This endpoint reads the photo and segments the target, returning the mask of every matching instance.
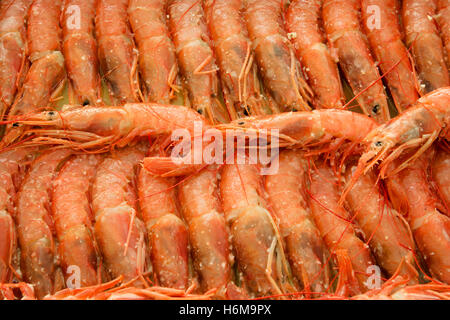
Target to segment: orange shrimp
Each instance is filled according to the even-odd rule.
[[[282,294],[284,290],[282,286],[284,275],[280,265],[284,263],[283,249],[275,222],[267,209],[267,204],[264,198],[263,182],[256,166],[241,164],[230,164],[223,167],[220,184],[220,193],[225,217],[230,227],[231,237],[239,268],[243,272],[245,283],[255,295],[260,296],[271,294]]]
[[[20,182],[20,174],[24,167],[23,162],[29,154],[30,150],[22,148],[1,153],[0,155],[0,240],[0,283],[7,283],[11,281],[17,244],[16,233],[14,220],[15,214],[15,209],[14,204],[18,187]]]
[[[25,25],[29,8],[31,4],[31,0],[10,0],[1,2],[0,13],[0,55],[3,59],[0,59],[0,115],[2,117],[13,102],[15,95],[17,91],[20,78],[24,67],[26,51],[26,32]]]
[[[291,2],[286,17],[286,26],[296,51],[297,56],[307,77],[308,82],[314,93],[314,103],[317,108],[340,108],[343,106],[344,96],[338,69],[336,64],[333,60],[324,39],[323,31],[321,29],[321,20],[322,0],[297,0]]]
[[[59,23],[61,8],[61,0],[34,0],[29,12],[29,17],[27,29],[28,49],[29,56],[28,57],[32,64],[25,78],[23,86],[17,94],[16,98],[9,112],[8,119],[13,119],[20,115],[25,115],[31,113],[36,112],[41,108],[47,107],[52,100],[52,95],[57,93],[56,89],[61,86],[65,78],[64,63],[64,58],[61,52],[61,41],[60,37],[61,29]],[[14,127],[8,126],[5,137],[3,138],[2,145],[5,146],[19,138],[23,132],[23,127]]]
[[[446,49],[448,66],[450,69],[450,1],[448,0],[437,0],[438,2],[438,11],[437,20],[440,27],[441,35]]]
[[[122,104],[128,102],[138,102],[136,71],[137,59],[132,36],[128,23],[128,17],[127,12],[128,4],[128,0],[98,0],[96,11],[95,22],[95,30],[98,46],[98,57],[100,64],[100,68],[109,86],[111,95],[116,104]]]
[[[444,50],[437,26],[433,19],[436,13],[437,9],[435,0],[403,0],[402,14],[406,38],[406,42],[407,46],[412,48],[412,52],[415,62],[415,66],[417,70],[420,83],[421,92],[425,94],[442,87],[450,86],[450,80],[445,61],[445,55]]]
[[[142,213],[142,219],[146,225],[149,237],[149,244],[152,263],[157,284],[166,287],[178,289],[187,289],[189,278],[189,235],[185,224],[180,218],[178,211],[173,180],[156,177],[151,175],[145,170],[141,169],[139,174],[138,187],[139,202]]]
[[[182,129],[193,130],[195,122],[205,125],[205,119],[195,111],[187,107],[166,105],[148,104],[126,104],[122,106],[116,106],[100,107],[92,106],[68,108],[60,112],[52,111],[44,112],[28,116],[26,120],[18,120],[16,123],[44,127],[43,129],[32,129],[27,132],[36,135],[36,139],[28,142],[40,144],[44,143],[68,145],[73,148],[82,149],[96,148],[101,149],[117,145],[121,147],[131,142],[134,138],[169,134],[176,129]]]
[[[450,157],[449,153],[444,150],[438,150],[436,157],[432,162],[432,176],[438,190],[438,194],[444,203],[447,215],[450,215]]]
[[[63,51],[65,59],[66,70],[71,81],[70,84],[77,98],[76,100],[70,97],[70,103],[75,103],[75,101],[84,105],[95,105],[101,103],[100,90],[100,82],[96,41],[94,37],[94,23],[97,0],[65,0],[62,16],[63,38]]]
[[[35,160],[31,166],[26,177],[23,182],[18,194],[17,205],[17,227],[19,242],[21,250],[21,270],[26,281],[33,284],[35,287],[36,297],[41,298],[47,294],[54,293],[62,285],[57,275],[56,252],[56,247],[53,235],[54,228],[51,216],[50,203],[52,182],[62,161],[70,156],[71,151],[66,149],[62,149],[54,151],[46,152]]]
[[[283,28],[284,24],[283,19],[285,0],[244,0],[246,13],[245,14],[249,35],[253,45],[257,62],[263,76],[264,82],[280,109],[284,111],[297,110],[311,110],[308,104],[311,94],[311,90],[301,76],[296,63],[294,50],[291,45]]]
[[[375,173],[372,171],[360,178],[350,191],[347,200],[347,205],[355,220],[364,233],[366,239],[381,268],[386,272],[388,276],[392,276],[397,273],[403,276],[409,280],[411,284],[418,282],[418,273],[414,266],[414,253],[415,247],[408,224],[398,212],[390,207],[387,198],[386,200],[378,188]],[[348,181],[356,169],[355,165],[349,165],[346,170],[345,175]]]
[[[448,129],[450,118],[450,87],[446,87],[434,91],[419,99],[415,105],[387,123],[376,128],[366,136],[363,143],[367,146],[359,161],[359,171],[363,172],[367,172],[377,163],[381,161],[379,165],[381,177],[385,177],[385,172],[388,164],[398,157],[405,151],[413,148],[420,147],[410,159],[406,159],[404,163],[395,168],[393,172],[397,172],[403,169],[412,161],[417,158],[430,147],[433,142],[440,136],[448,141],[450,132]],[[355,175],[353,181],[360,175]]]
[[[364,113],[373,117],[380,123],[386,122],[390,118],[387,100],[382,82],[376,65],[370,53],[367,42],[363,34],[359,19],[360,5],[360,0],[324,0],[323,7],[323,14],[324,24],[328,39],[332,47],[336,50],[338,59],[341,67],[345,75],[357,98],[356,98]]]
[[[386,80],[397,109],[400,112],[415,103],[419,97],[418,92],[418,84],[415,77],[414,71],[409,58],[409,53],[402,41],[402,36],[399,25],[399,13],[398,9],[399,5],[397,0],[361,0],[361,8],[363,25],[372,50],[377,60],[379,61],[381,70],[385,75]]]
[[[445,283],[450,284],[450,242],[450,218],[444,215],[438,211],[435,205],[436,201],[428,183],[427,171],[429,166],[432,152],[423,155],[417,159],[407,168],[398,173],[390,175],[387,181],[388,192],[392,203],[397,210],[405,213],[410,226],[419,249],[422,253],[432,275]],[[402,159],[400,158],[391,164],[395,167],[401,163]]]
[[[135,167],[144,156],[145,144],[139,145],[122,149],[106,157],[98,166],[91,193],[93,210],[95,217],[95,235],[105,262],[106,268],[113,278],[123,276],[125,281],[140,279],[133,284],[139,288],[145,285],[144,273],[147,265],[146,231],[145,226],[137,214],[137,196],[134,189]]]
[[[368,278],[367,274],[374,263],[368,246],[357,236],[355,227],[348,212],[338,203],[339,199],[338,181],[330,167],[323,163],[317,163],[316,168],[314,168],[310,174],[311,185],[310,188],[310,201],[311,211],[317,226],[321,234],[331,253],[335,253],[336,250],[347,250],[351,263],[359,283],[361,291],[366,291],[368,289]],[[359,292],[351,292],[358,295]]]
[[[310,291],[314,293],[324,292],[328,289],[329,283],[328,277],[329,273],[327,262],[327,250],[318,230],[314,223],[307,206],[303,193],[305,185],[305,161],[302,156],[298,151],[291,150],[281,151],[279,158],[279,169],[276,174],[267,176],[265,180],[265,189],[268,194],[270,206],[279,222],[280,232],[285,241],[288,258],[291,263],[293,273],[303,287],[305,292]]]
[[[212,122],[228,122],[230,118],[230,114],[234,114],[235,110],[227,111],[219,100],[217,68],[215,62],[215,58],[204,17],[201,1],[197,0],[170,0],[168,8],[169,16],[169,26],[174,42],[181,71],[184,77],[185,85],[189,93],[189,98],[193,108],[206,117]]]
[[[175,84],[178,72],[175,49],[169,34],[166,24],[166,0],[130,0],[128,9],[129,19],[139,51],[139,69],[145,85],[146,93],[145,101],[161,103],[165,104],[169,103],[173,97],[173,92],[178,90]]]
[[[236,110],[238,116],[242,116],[246,114],[260,115],[266,113],[263,108],[263,102],[253,53],[245,24],[242,17],[243,7],[243,0],[208,0],[203,2],[205,12],[206,20],[210,30],[219,67],[224,94],[225,102],[231,105],[228,109]],[[234,120],[236,115],[231,115]]]
[[[58,176],[53,183],[52,204],[52,215],[55,223],[56,235],[59,242],[59,250],[62,267],[66,282],[70,277],[74,266],[79,268],[79,282],[82,287],[94,285],[101,281],[101,277],[98,260],[98,255],[97,248],[93,233],[92,220],[89,192],[92,184],[96,169],[100,159],[94,155],[81,155],[68,160],[60,171]]]
[[[179,187],[179,198],[181,207],[184,217],[188,224],[195,269],[199,275],[201,284],[204,292],[214,289],[223,289],[231,280],[231,270],[229,234],[218,196],[218,177],[217,168],[210,167],[184,180]]]

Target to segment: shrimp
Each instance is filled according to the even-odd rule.
[[[24,167],[23,163],[30,154],[30,150],[22,148],[1,153],[0,155],[0,240],[0,283],[7,283],[11,281],[17,244],[16,233],[14,219],[16,211],[14,205],[18,188],[20,183],[20,177]]]
[[[101,281],[101,277],[98,259],[97,245],[93,235],[92,218],[89,193],[98,164],[100,160],[98,156],[94,155],[79,155],[67,161],[59,173],[53,184],[52,201],[52,214],[55,225],[57,239],[59,243],[59,250],[63,272],[67,282],[73,271],[74,266],[78,267],[80,277],[79,282],[82,287],[94,285]]]
[[[146,270],[147,261],[146,234],[145,226],[137,213],[137,197],[133,184],[135,177],[135,167],[144,157],[145,144],[135,146],[122,149],[108,156],[99,164],[94,180],[91,194],[92,200],[92,206],[95,218],[94,231],[107,269],[113,278],[123,276],[126,281],[133,280],[139,277],[140,280],[133,284],[138,287],[143,287],[146,283],[143,275]]]
[[[441,34],[445,47],[447,55],[447,61],[449,69],[450,67],[450,0],[438,0],[438,10],[437,21],[440,27]]]
[[[178,188],[180,204],[184,217],[189,226],[190,241],[192,248],[195,269],[199,275],[201,284],[204,292],[214,289],[223,289],[231,280],[231,270],[229,234],[218,196],[218,177],[217,168],[210,167],[184,180]]]
[[[409,158],[405,162],[394,169],[393,173],[398,172],[405,168],[410,162],[417,158],[430,147],[433,142],[440,136],[445,139],[449,140],[449,132],[448,127],[450,119],[450,87],[445,87],[434,91],[419,99],[415,105],[387,123],[376,128],[365,137],[363,144],[367,146],[365,151],[359,160],[358,171],[367,172],[377,163],[381,161],[379,165],[381,177],[385,177],[387,165],[402,154],[406,150],[420,146],[416,153]],[[360,175],[355,175],[353,181]]]
[[[389,88],[397,109],[400,112],[415,103],[419,97],[418,90],[418,84],[415,77],[414,71],[409,58],[409,53],[402,41],[402,36],[399,25],[398,16],[399,16],[397,0],[361,0],[361,8],[363,25],[372,50],[377,60],[379,61],[381,70],[385,76]]]
[[[387,100],[384,90],[383,84],[376,65],[370,53],[367,42],[363,34],[359,19],[360,3],[358,0],[324,0],[323,7],[323,18],[327,37],[331,45],[336,51],[340,65],[346,77],[356,96],[356,98],[364,113],[376,119],[377,122],[382,123],[386,122],[390,118]]]
[[[204,17],[201,1],[197,0],[170,0],[168,8],[169,16],[169,26],[173,39],[181,71],[184,77],[185,85],[189,93],[189,98],[193,108],[206,117],[212,122],[228,122],[230,118],[230,114],[236,114],[233,110],[229,111],[224,109],[222,104],[218,99],[218,88],[219,82],[217,74],[217,68],[215,64],[215,58]]]
[[[338,182],[330,167],[323,163],[317,163],[315,167],[310,174],[310,203],[312,215],[321,234],[331,253],[335,253],[336,250],[347,250],[351,264],[356,273],[356,277],[358,280],[361,291],[367,291],[368,287],[368,278],[367,274],[374,263],[368,246],[357,236],[355,227],[349,214],[343,207],[339,205],[339,192],[337,184]],[[353,294],[358,294],[358,288],[355,288]]]
[[[0,8],[0,57],[1,55],[0,64],[0,116],[3,117],[8,108],[11,106],[18,88],[19,81],[23,70],[26,58],[26,30],[25,25],[29,8],[31,4],[31,0],[10,0],[8,1],[3,1]]]
[[[36,129],[28,130],[28,133],[36,135],[36,144],[46,143],[67,145],[76,149],[82,149],[97,148],[101,150],[106,147],[116,145],[120,147],[125,146],[135,138],[168,134],[177,129],[193,130],[195,122],[206,126],[204,118],[196,112],[188,107],[178,106],[136,103],[138,104],[126,104],[122,106],[110,106],[106,107],[92,106],[67,108],[60,112],[52,111],[44,112],[28,116],[26,120],[18,120],[16,123],[44,127],[43,129]],[[33,140],[27,142],[34,144]]]
[[[283,13],[284,0],[244,0],[245,6],[245,16],[247,23],[247,28],[254,48],[256,59],[262,74],[264,82],[280,109],[284,111],[297,110],[311,110],[308,104],[311,94],[311,90],[299,73],[296,63],[294,50],[291,45],[284,30]]]
[[[171,39],[166,24],[166,0],[131,0],[129,3],[128,13],[130,22],[139,51],[139,69],[145,85],[146,93],[145,101],[161,103],[166,104],[170,102],[173,97],[173,92],[178,90],[175,84],[178,72],[175,49]]]
[[[29,59],[32,63],[30,68],[27,73],[22,87],[18,93],[14,102],[10,109],[8,116],[10,120],[18,117],[18,116],[36,112],[41,108],[47,107],[52,100],[52,96],[57,92],[57,88],[62,86],[65,77],[64,62],[64,58],[61,52],[60,34],[61,30],[59,23],[61,4],[61,0],[34,0],[30,8],[27,32]],[[16,127],[8,126],[5,135],[1,144],[4,146],[11,143],[21,136],[24,130],[24,127]]]
[[[56,256],[56,247],[55,240],[53,236],[53,222],[51,216],[50,203],[52,183],[62,162],[70,156],[71,151],[67,149],[61,149],[59,150],[47,152],[38,157],[32,164],[22,184],[18,194],[17,203],[17,225],[18,237],[21,250],[21,270],[26,281],[34,285],[37,297],[41,298],[47,294],[51,294],[58,290],[60,285],[57,271]]]
[[[128,17],[127,12],[128,4],[128,0],[98,0],[96,11],[95,22],[95,32],[98,44],[98,56],[101,71],[109,86],[110,92],[116,104],[120,104],[138,101],[136,72],[137,58],[131,32],[128,23]]]
[[[449,153],[443,150],[438,150],[437,153],[436,158],[432,160],[432,173],[433,181],[435,182],[438,193],[443,202],[448,216],[450,213],[450,157]]]
[[[336,64],[333,60],[324,39],[323,31],[321,29],[321,18],[322,0],[297,0],[291,2],[286,17],[286,26],[287,30],[291,36],[291,40],[295,48],[297,56],[307,76],[307,79],[314,93],[314,103],[317,108],[343,108],[344,95],[338,69]]]
[[[203,2],[206,19],[214,45],[214,49],[218,62],[225,102],[231,105],[233,105],[227,109],[236,110],[239,117],[248,114],[259,115],[264,114],[262,95],[260,91],[259,79],[257,75],[256,65],[254,62],[254,56],[248,36],[246,26],[242,18],[243,4],[243,0],[208,0]],[[236,115],[231,115],[234,120]]]
[[[157,284],[166,287],[178,289],[187,289],[189,277],[189,239],[188,231],[185,224],[180,218],[178,211],[173,179],[166,179],[153,176],[145,170],[141,169],[139,174],[138,187],[139,202],[142,213],[142,218],[147,228],[149,239],[149,244],[152,263]]]
[[[360,178],[350,191],[347,200],[347,205],[355,220],[364,233],[372,252],[376,258],[378,263],[389,276],[393,276],[397,273],[403,276],[409,280],[411,284],[418,282],[418,273],[414,267],[414,253],[415,247],[409,226],[401,215],[397,211],[390,207],[388,200],[384,197],[377,186],[376,177],[373,170]],[[345,174],[347,180],[349,180],[356,169],[356,165],[348,165]]]
[[[445,61],[445,55],[444,50],[437,26],[433,19],[437,9],[435,0],[405,0],[403,3],[402,14],[406,38],[406,45],[412,48],[412,52],[420,83],[421,92],[425,94],[442,87],[450,86],[450,80]]]
[[[243,272],[245,283],[255,295],[260,296],[271,294],[282,294],[284,277],[280,264],[283,264],[284,253],[276,225],[267,207],[266,201],[263,197],[263,182],[256,166],[243,164],[230,164],[224,166],[221,173],[220,192],[225,217],[230,227],[231,237],[239,268]]]
[[[71,103],[75,103],[75,101],[84,105],[95,105],[101,103],[100,90],[100,82],[96,40],[94,37],[94,23],[97,0],[65,0],[62,16],[63,38],[63,51],[65,59],[65,64],[71,86],[76,96],[76,100],[70,97]]]
[[[325,292],[329,285],[327,258],[327,249],[314,222],[308,210],[302,190],[305,186],[305,161],[299,152],[294,150],[285,150],[280,153],[279,158],[279,169],[276,174],[267,176],[265,180],[265,189],[268,194],[270,206],[279,222],[280,230],[286,244],[287,255],[290,261],[294,276],[298,279],[306,292],[309,290],[314,293]]]
[[[397,210],[405,213],[418,247],[424,258],[432,275],[438,279],[448,284],[450,283],[450,258],[449,254],[450,246],[450,218],[439,212],[435,206],[435,198],[428,184],[427,172],[432,152],[423,155],[417,159],[407,168],[395,174],[390,175],[387,181],[387,187],[392,203]],[[395,167],[401,163],[402,159],[398,157],[391,167]]]

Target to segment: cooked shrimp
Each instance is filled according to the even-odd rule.
[[[365,114],[372,116],[380,123],[386,122],[390,118],[388,105],[383,85],[376,65],[370,53],[367,42],[361,30],[360,19],[359,15],[360,9],[360,2],[357,0],[324,0],[323,7],[323,14],[324,24],[328,39],[331,45],[336,51],[340,65],[345,75],[357,98],[358,102]]]
[[[136,71],[137,59],[132,36],[128,23],[128,16],[127,12],[128,4],[128,0],[98,0],[96,11],[95,22],[95,32],[98,44],[98,56],[103,77],[107,80],[113,100],[118,105],[129,102],[138,102]]]
[[[325,41],[323,32],[321,28],[321,20],[322,0],[296,0],[291,2],[286,17],[286,26],[300,62],[307,77],[308,82],[314,93],[314,98],[313,103],[318,108],[340,108],[343,106],[344,96],[338,69],[336,64],[333,60]]]
[[[223,289],[231,280],[231,270],[229,234],[218,196],[218,169],[214,167],[210,167],[193,176],[185,179],[179,187],[179,196],[181,208],[185,219],[189,226],[190,241],[191,243],[195,269],[199,275],[201,284],[204,292],[214,289]]]
[[[26,50],[26,31],[25,26],[29,8],[31,4],[32,0],[6,0],[1,3],[0,12],[0,56],[2,57],[0,60],[0,116],[2,117],[13,102],[18,86],[21,75],[24,69]]]
[[[57,88],[60,87],[65,77],[64,64],[64,60],[61,50],[61,41],[60,36],[61,30],[59,22],[61,7],[61,0],[34,0],[29,12],[29,18],[27,28],[28,50],[28,57],[32,64],[25,78],[23,86],[17,94],[16,98],[9,112],[8,119],[14,119],[18,116],[36,112],[41,108],[47,107],[52,100],[52,96]],[[23,132],[23,127],[14,127],[8,126],[6,134],[1,144],[5,146],[19,138]]]
[[[418,84],[415,77],[413,68],[410,62],[409,53],[402,41],[402,36],[399,25],[399,13],[397,0],[361,0],[361,8],[363,25],[372,50],[377,60],[379,61],[381,70],[385,76],[389,88],[397,109],[400,112],[415,103],[419,97],[418,92]],[[374,14],[374,8],[376,8],[376,14]]]
[[[94,36],[94,23],[97,0],[65,0],[62,16],[63,40],[63,51],[67,73],[70,80],[70,88],[73,89],[76,99],[69,97],[72,104],[79,103],[85,105],[95,105],[101,103],[100,90],[101,80],[100,82],[97,52],[97,45]]]
[[[450,215],[450,157],[449,153],[444,150],[438,150],[437,153],[436,158],[432,160],[432,175],[438,191],[438,194],[443,202],[444,202],[444,206],[447,211],[447,215]]]
[[[315,168],[311,171],[310,176],[311,184],[310,189],[310,201],[311,211],[317,226],[321,234],[331,253],[335,253],[338,250],[346,250],[359,283],[361,292],[369,289],[367,281],[369,269],[374,263],[368,246],[357,236],[355,227],[349,214],[343,207],[338,204],[339,198],[338,181],[330,167],[323,163],[317,163]],[[360,293],[358,292],[351,292],[354,294]]]
[[[100,158],[95,155],[79,155],[67,161],[59,173],[53,184],[52,203],[52,216],[55,224],[56,236],[59,243],[59,252],[63,271],[66,281],[68,281],[73,271],[71,268],[75,266],[79,268],[79,282],[82,287],[91,286],[97,284],[101,281],[101,271],[99,267],[99,257],[93,231],[89,192]]]
[[[252,165],[229,164],[223,167],[220,184],[220,193],[225,217],[230,227],[231,237],[239,268],[244,273],[244,282],[255,295],[282,294],[283,274],[279,262],[284,259],[282,245],[276,225],[267,207],[263,191],[262,179],[256,166]]]
[[[175,180],[161,178],[153,176],[145,170],[141,169],[139,174],[138,187],[139,202],[142,213],[142,219],[148,230],[150,253],[156,281],[160,286],[178,289],[187,289],[189,278],[189,237],[187,228],[185,224],[180,218],[177,207],[177,200],[174,186]]]
[[[120,150],[106,157],[98,166],[92,189],[92,206],[95,217],[95,236],[98,242],[105,264],[106,268],[113,278],[121,276],[127,281],[141,278],[134,285],[140,287],[144,286],[146,282],[143,275],[146,270],[146,231],[143,223],[137,214],[137,196],[133,185],[136,166],[143,158],[145,145],[138,145]]]
[[[440,136],[445,139],[449,138],[449,132],[448,127],[450,119],[450,87],[446,87],[437,90],[419,99],[415,105],[397,117],[373,130],[363,141],[367,146],[366,150],[359,160],[359,167],[366,172],[378,162],[381,161],[380,166],[382,178],[384,175],[386,166],[394,159],[399,157],[405,150],[421,146],[413,156],[393,171],[399,171],[406,167],[410,161],[417,158]]]
[[[279,223],[281,233],[286,245],[287,255],[292,267],[293,273],[304,289],[306,293],[310,292],[317,293],[325,292],[329,286],[329,272],[327,262],[327,249],[313,220],[308,210],[308,207],[304,199],[305,177],[305,161],[302,156],[298,151],[291,150],[281,151],[279,158],[279,169],[277,173],[273,175],[268,175],[265,180],[265,188],[269,198],[269,203]]]
[[[212,39],[221,77],[222,88],[224,92],[225,102],[233,106],[227,109],[236,110],[238,116],[242,116],[246,114],[259,115],[266,113],[263,107],[264,102],[260,90],[260,86],[250,40],[249,40],[245,23],[242,16],[243,10],[243,0],[207,0],[202,2],[205,12],[206,20],[210,30]],[[233,120],[237,115],[232,115]]]
[[[15,209],[14,204],[18,187],[20,182],[20,174],[23,169],[23,162],[29,154],[30,150],[22,148],[1,153],[0,155],[0,240],[0,283],[7,283],[11,281],[15,262],[14,260],[17,246],[16,232],[14,220],[15,214]]]
[[[387,180],[387,185],[390,198],[395,208],[401,212],[405,212],[416,242],[427,264],[432,275],[438,279],[448,284],[450,283],[450,258],[449,254],[450,246],[450,218],[439,212],[435,206],[435,198],[429,186],[427,178],[427,172],[432,152],[428,153],[415,160],[409,167],[396,174],[391,174]],[[397,166],[401,163],[402,159],[400,158],[393,163],[393,167]]]
[[[175,49],[169,34],[167,26],[166,8],[167,0],[131,0],[129,3],[128,13],[130,22],[139,51],[139,67],[140,73],[145,85],[145,102],[154,102],[166,104],[170,102],[174,95],[174,91],[178,90],[175,84],[178,72]]]
[[[218,87],[219,83],[211,41],[204,18],[204,14],[201,1],[197,0],[168,0],[169,23],[170,29],[176,49],[179,64],[184,78],[186,88],[189,92],[189,99],[193,108],[206,117],[212,122],[228,122],[230,115],[235,113],[235,111],[228,112],[218,99]]]
[[[379,265],[387,274],[390,277],[396,274],[403,276],[409,280],[411,284],[418,282],[418,273],[414,266],[414,253],[415,247],[408,224],[401,215],[395,209],[391,208],[388,200],[383,196],[378,187],[375,174],[372,171],[360,178],[350,191],[347,200],[347,204],[356,222],[364,233],[367,242]],[[349,165],[345,173],[347,180],[349,180],[356,169],[355,165]]]
[[[283,27],[284,0],[244,0],[245,6],[245,16],[247,23],[247,27],[254,49],[257,62],[263,76],[264,82],[280,109],[285,111],[296,110],[310,110],[308,103],[311,94],[311,90],[301,76],[296,63],[294,50],[289,41]]]
[[[193,130],[195,121],[205,125],[205,119],[192,109],[180,106],[149,104],[125,104],[124,106],[110,107],[97,107],[93,106],[68,108],[60,112],[52,111],[29,115],[26,120],[16,122],[24,124],[44,127],[44,129],[28,130],[39,137],[35,140],[38,144],[44,141],[53,144],[65,144],[77,149],[103,148],[117,144],[119,147],[124,146],[131,142],[134,138],[169,134],[176,129],[182,129]]]
[[[438,11],[437,20],[439,24],[441,33],[446,50],[448,67],[450,68],[450,1],[448,0],[437,0],[438,2]]]
[[[53,236],[53,222],[51,217],[50,204],[52,182],[62,161],[70,156],[71,151],[64,149],[44,153],[34,161],[29,170],[27,175],[22,184],[17,199],[17,225],[18,237],[21,250],[21,269],[25,281],[34,285],[36,295],[39,299],[48,294],[54,293],[62,285],[58,283],[56,257],[56,249],[55,240]]]
[[[420,82],[421,92],[425,94],[442,87],[450,86],[450,80],[445,61],[445,55],[444,50],[437,26],[433,19],[436,14],[437,9],[435,0],[403,0],[402,14],[406,37],[406,42],[407,46],[412,48],[412,53]]]

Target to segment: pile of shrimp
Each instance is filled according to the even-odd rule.
[[[443,0],[6,0],[0,2],[0,125],[4,131],[0,144],[0,299],[450,299],[450,100],[449,1]],[[196,152],[214,154],[215,163],[198,158]],[[268,161],[254,161],[254,153],[266,152]],[[197,144],[197,139],[207,139],[211,144]]]

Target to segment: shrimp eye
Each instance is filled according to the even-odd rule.
[[[201,109],[199,109],[197,110],[199,114],[203,114],[203,110]]]
[[[19,123],[14,123],[13,122],[12,127],[19,127]]]
[[[246,123],[244,121],[240,121],[239,123],[238,121],[238,125],[243,125]]]
[[[384,143],[380,141],[376,141],[378,142],[375,142],[375,146],[377,147],[381,147],[383,144]]]
[[[378,114],[379,110],[380,110],[380,106],[378,104],[374,106],[372,110],[372,111],[374,114]]]
[[[81,104],[84,106],[90,105],[89,104],[89,102],[90,101],[86,100]]]
[[[55,112],[54,111],[50,111],[49,110],[48,115],[51,116],[55,115]]]

